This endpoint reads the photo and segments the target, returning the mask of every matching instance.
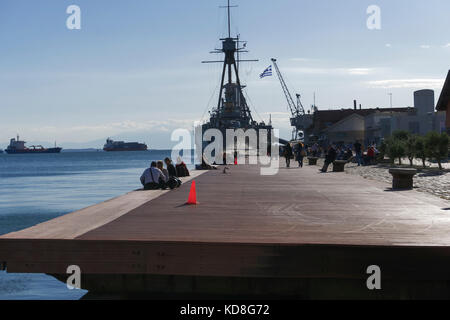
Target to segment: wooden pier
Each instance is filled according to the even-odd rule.
[[[169,191],[136,191],[115,199],[69,214],[22,231],[0,236],[0,260],[10,273],[47,273],[64,281],[68,265],[77,265],[82,269],[82,287],[97,293],[174,295],[216,295],[315,298],[450,298],[450,202],[416,191],[392,191],[389,185],[341,173],[320,174],[316,166],[297,168],[281,168],[276,176],[262,176],[258,166],[231,166],[226,175],[220,170],[195,173],[199,205],[185,206],[191,184],[187,180],[180,189]],[[367,290],[367,268],[375,264],[381,268],[382,290]]]

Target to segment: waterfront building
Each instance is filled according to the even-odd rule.
[[[379,143],[396,131],[401,130],[420,135],[425,135],[431,131],[442,132],[446,131],[445,126],[446,116],[444,110],[449,106],[449,95],[450,82],[448,78],[446,83],[447,87],[444,91],[438,104],[438,111],[435,113],[435,100],[434,91],[426,89],[414,92],[414,107],[382,108],[378,108],[364,109],[360,108],[335,110],[316,111],[313,116],[313,125],[308,129],[307,134],[325,143],[349,143],[357,140],[362,141],[366,144]],[[450,111],[447,114],[447,128],[450,128]]]
[[[436,109],[444,114],[446,114],[445,119],[445,124],[446,130],[450,135],[450,71],[449,71],[440,97],[438,102],[437,105]]]

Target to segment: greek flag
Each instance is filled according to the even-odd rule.
[[[260,77],[261,79],[268,76],[272,76],[272,66],[270,65],[267,69],[266,68],[262,74],[260,74]]]

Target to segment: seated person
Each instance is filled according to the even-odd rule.
[[[167,182],[169,179],[169,175],[168,170],[164,168],[164,164],[163,161],[157,161],[157,168],[163,173],[165,178],[165,182]]]
[[[178,157],[178,163],[176,166],[177,176],[179,177],[183,177],[190,176],[189,170],[188,169],[186,165],[181,159],[182,158]]]
[[[166,164],[169,176],[169,178],[172,177],[178,177],[176,169],[174,165],[173,164],[171,159],[167,157],[164,161]]]
[[[150,168],[148,168],[145,170],[140,178],[140,180],[143,186],[144,186],[144,190],[150,190],[165,189],[167,188],[166,183],[165,177],[162,171],[157,168],[157,162],[153,161]]]
[[[182,183],[180,179],[179,179],[177,175],[177,171],[170,158],[165,158],[165,162],[167,167],[168,176],[168,180],[167,185],[172,189],[177,188],[175,187],[180,187]]]
[[[344,159],[345,160],[350,162],[351,161],[353,157],[353,153],[351,148],[348,148],[345,154]]]

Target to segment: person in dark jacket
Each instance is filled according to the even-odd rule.
[[[337,153],[335,148],[331,145],[328,150],[327,154],[325,158],[325,162],[323,167],[321,170],[321,172],[327,172],[329,165],[335,161],[337,156]]]
[[[298,160],[299,166],[299,167],[303,168],[303,160],[306,155],[306,149],[304,145],[300,142],[296,145],[295,150],[295,154],[297,162]]]
[[[179,156],[178,161],[178,162],[176,166],[177,176],[180,177],[185,177],[190,176],[189,170],[188,169],[186,165]]]
[[[351,148],[348,148],[346,152],[345,153],[344,160],[348,161],[349,162],[351,161],[353,157],[353,153]]]
[[[290,166],[290,161],[293,155],[293,151],[291,146],[290,143],[287,143],[284,149],[284,154],[286,161],[286,167],[289,168]]]
[[[171,159],[167,157],[164,161],[165,161],[167,168],[169,176],[169,179],[167,185],[172,189],[177,188],[175,187],[180,187],[182,183],[180,179],[178,178],[177,171],[175,167],[172,163]]]
[[[169,179],[171,177],[178,177],[177,174],[176,168],[175,167],[172,163],[172,161],[171,159],[167,157],[164,161],[165,161],[169,175]]]

